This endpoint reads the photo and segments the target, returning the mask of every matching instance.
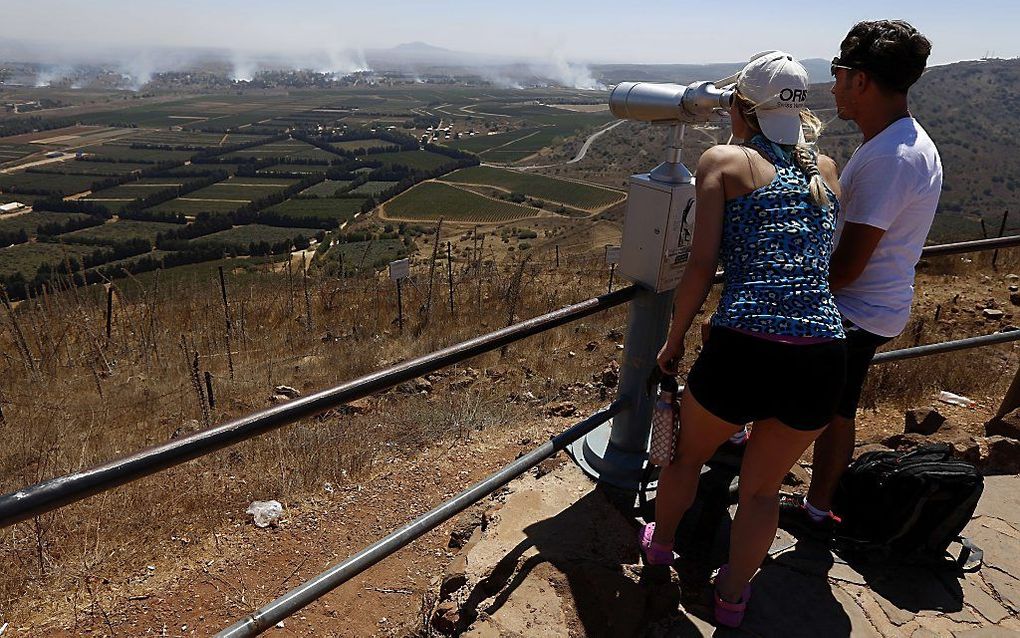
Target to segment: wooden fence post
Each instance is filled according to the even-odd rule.
[[[449,289],[449,302],[451,315],[455,313],[454,306],[454,294],[452,268],[452,244],[448,240],[447,245],[448,285]]]
[[[113,287],[111,283],[107,291],[106,325],[106,346],[108,347],[111,339],[112,327],[112,316],[113,294]]]
[[[1003,215],[1002,220],[999,231],[998,237],[1002,237],[1004,233],[1008,216],[1008,210],[1006,210]],[[993,270],[997,270],[997,265],[998,249],[993,250],[992,266]]]

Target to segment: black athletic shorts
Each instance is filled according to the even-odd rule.
[[[846,371],[846,350],[844,340],[840,339],[804,345],[771,341],[721,327],[711,327],[709,339],[689,373],[687,386],[697,401],[716,417],[736,425],[774,417],[786,425],[799,430],[816,430],[828,424],[842,395]]]
[[[893,337],[885,337],[866,331],[845,318],[843,323],[846,334],[847,357],[846,376],[846,382],[840,399],[837,404],[835,414],[847,419],[854,419],[867,373],[877,348],[890,341]]]

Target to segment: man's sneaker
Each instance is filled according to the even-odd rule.
[[[819,540],[827,540],[832,538],[836,527],[842,520],[830,511],[824,520],[816,521],[812,518],[805,506],[802,496],[780,495],[779,508],[779,526],[797,536],[803,535]]]

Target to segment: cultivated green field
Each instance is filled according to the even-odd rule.
[[[235,177],[183,195],[185,200],[237,200],[243,202],[253,201],[264,197],[296,183],[296,180],[288,179],[274,179],[262,177]]]
[[[188,199],[177,198],[146,209],[146,211],[181,213],[185,215],[197,215],[203,212],[214,214],[231,213],[246,205],[245,203],[220,199],[207,199],[203,201],[192,201]]]
[[[62,223],[74,219],[80,219],[86,217],[86,215],[65,213],[38,211],[31,212],[12,216],[5,216],[0,219],[0,232],[17,232],[24,230],[30,235],[35,235],[35,230],[39,225],[57,222]]]
[[[323,268],[328,270],[332,267],[339,272],[339,266],[342,261],[344,272],[354,272],[365,269],[379,269],[384,267],[390,262],[410,255],[410,250],[401,239],[382,239],[376,240],[346,243],[339,243],[331,247],[324,256]]]
[[[34,277],[39,266],[45,263],[51,264],[55,267],[64,261],[65,257],[75,258],[92,253],[97,247],[69,244],[63,244],[37,242],[16,245],[0,249],[0,276],[10,275],[19,272],[29,279]]]
[[[452,162],[453,160],[445,156],[425,151],[404,151],[392,153],[382,153],[364,156],[364,159],[375,161],[381,161],[385,166],[400,165],[419,170],[431,170]]]
[[[11,188],[16,189],[21,188],[37,190],[43,190],[51,194],[68,195],[88,190],[91,184],[101,178],[93,176],[69,175],[57,175],[38,173],[28,173],[20,172],[10,174],[0,175],[0,189],[7,190]]]
[[[356,194],[367,195],[374,195],[395,186],[396,182],[386,181],[368,181],[349,192]]]
[[[390,217],[420,220],[434,220],[442,218],[448,221],[461,222],[500,222],[531,217],[539,213],[537,209],[508,202],[494,200],[453,186],[436,182],[424,182],[388,201],[385,205],[385,214]]]
[[[349,185],[352,181],[340,180],[324,180],[324,181],[314,185],[309,188],[302,191],[301,195],[321,197],[332,197],[336,191]]]
[[[627,196],[623,193],[600,187],[538,175],[497,168],[477,166],[460,170],[443,177],[444,181],[491,186],[511,192],[521,193],[531,197],[559,203],[578,208],[590,210],[607,206],[620,202]]]
[[[101,161],[151,163],[181,161],[189,159],[197,152],[194,151],[178,151],[154,149],[135,149],[125,146],[118,146],[109,144],[88,147],[84,149],[94,160]]]
[[[0,163],[12,161],[33,153],[39,152],[41,149],[34,145],[26,144],[0,144]]]
[[[448,142],[446,146],[482,155],[487,151],[533,135],[539,130],[536,126],[492,135],[483,134],[472,137],[466,137]]]
[[[313,217],[328,220],[335,220],[338,224],[349,219],[353,218],[354,214],[360,211],[364,200],[359,198],[319,198],[317,199],[292,199],[266,209],[266,213],[276,213],[288,217],[298,218]]]
[[[343,150],[354,151],[381,148],[398,148],[391,143],[378,139],[367,139],[363,140],[353,140],[336,142],[331,145]]]
[[[183,228],[180,224],[144,221],[122,220],[108,222],[102,225],[79,230],[61,236],[65,241],[73,243],[115,243],[136,238],[144,238],[154,243],[157,233]]]
[[[66,161],[62,163],[39,166],[32,171],[36,173],[79,175],[110,176],[126,174],[138,170],[152,168],[151,164],[116,162]]]
[[[193,239],[191,243],[216,244],[221,245],[239,254],[246,254],[250,244],[264,241],[271,244],[287,240],[291,240],[299,236],[312,239],[321,230],[313,228],[299,228],[277,227],[255,224],[248,224]]]

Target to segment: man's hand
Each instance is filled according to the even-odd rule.
[[[829,281],[831,290],[836,291],[852,283],[862,274],[878,244],[884,235],[885,230],[864,224],[848,222],[844,225],[839,242],[831,258]]]

